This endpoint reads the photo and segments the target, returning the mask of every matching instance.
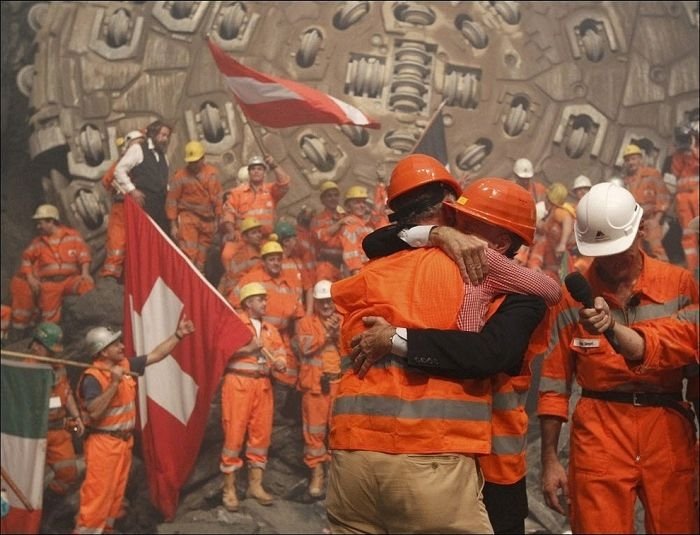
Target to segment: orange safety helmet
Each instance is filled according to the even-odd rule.
[[[531,245],[534,239],[536,220],[536,209],[534,200],[529,192],[515,182],[501,178],[488,177],[477,180],[468,185],[456,201],[445,201],[443,205],[486,223],[506,229],[522,238],[526,245]]]
[[[398,162],[392,172],[387,190],[388,206],[393,209],[392,202],[398,197],[412,190],[425,185],[438,182],[444,184],[453,190],[455,196],[459,195],[460,189],[459,183],[439,161],[432,157],[422,154],[411,154]]]

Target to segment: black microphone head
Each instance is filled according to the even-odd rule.
[[[565,285],[571,296],[587,308],[593,308],[593,300],[592,291],[590,285],[580,272],[572,272],[565,277]]]

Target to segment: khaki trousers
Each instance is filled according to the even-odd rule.
[[[333,451],[330,466],[326,504],[328,517],[332,533],[354,534],[361,533],[379,534],[386,533],[493,533],[482,497],[483,477],[477,461],[473,456],[453,454],[420,455],[416,454],[388,454],[366,451]]]

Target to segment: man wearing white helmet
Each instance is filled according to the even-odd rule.
[[[100,533],[113,531],[115,521],[121,509],[132,460],[133,434],[136,423],[136,382],[132,374],[142,375],[146,366],[158,363],[166,357],[184,337],[195,331],[194,324],[183,314],[174,333],[145,355],[126,359],[120,331],[113,331],[105,327],[97,327],[87,331],[85,343],[93,365],[82,374],[78,386],[78,396],[86,422],[87,437],[84,442],[86,469],[85,479],[80,490],[80,505],[74,533]]]
[[[591,180],[587,176],[583,175],[579,175],[574,181],[572,188],[572,191],[578,202],[591,189],[592,185]]]
[[[673,343],[664,325],[670,315],[698,302],[698,287],[689,272],[647,256],[640,246],[644,237],[643,210],[629,191],[608,183],[594,185],[578,204],[575,231],[579,252],[595,258],[584,279],[571,281],[562,301],[548,311],[548,317],[534,336],[532,344],[546,347],[539,390],[539,411],[542,434],[542,483],[546,504],[562,514],[566,512],[558,500],[560,492],[568,501],[572,530],[576,533],[633,533],[635,501],[639,498],[645,507],[646,532],[697,533],[698,511],[693,496],[697,489],[694,426],[687,405],[682,399],[684,369],[633,369],[623,357],[629,352],[629,329],[646,328],[651,335],[644,352],[658,351],[659,343]],[[571,418],[571,448],[568,477],[556,452],[562,423],[569,418],[568,404],[574,375],[583,392]]]
[[[180,248],[202,273],[204,269],[208,250],[212,243],[222,211],[222,189],[218,168],[205,162],[205,148],[201,142],[194,140],[186,143],[184,159],[187,165],[180,169],[170,178],[166,200],[165,210],[170,226],[170,233]]]
[[[297,322],[294,344],[298,352],[300,364],[299,379],[297,387],[302,393],[302,411],[304,443],[304,462],[312,471],[309,486],[309,494],[316,499],[323,494],[324,466],[330,459],[330,453],[327,447],[328,430],[330,425],[331,407],[341,375],[339,339],[340,329],[340,317],[337,313],[331,297],[331,280],[321,280],[313,286],[313,314],[305,316]]]
[[[544,185],[534,180],[533,178],[535,174],[532,162],[526,158],[520,158],[514,163],[513,172],[515,180],[519,185],[529,191],[536,203],[544,201],[546,197],[546,189]]]
[[[237,238],[240,225],[244,218],[253,217],[262,223],[264,235],[271,233],[276,219],[276,207],[279,202],[288,192],[290,183],[290,177],[286,171],[274,161],[271,155],[266,155],[264,160],[258,156],[252,157],[248,162],[249,181],[241,184],[230,190],[230,194],[223,206],[222,232],[226,241],[231,241]],[[265,183],[266,174],[268,168],[274,172],[276,178],[275,182]]]
[[[125,251],[126,239],[124,202],[124,194],[115,180],[115,171],[119,160],[116,160],[103,176],[101,180],[104,189],[111,194],[112,203],[108,220],[107,237],[105,245],[106,249],[106,257],[100,273],[101,277],[112,277],[119,280],[122,274]],[[125,137],[117,139],[117,144],[120,148],[122,156],[133,144],[145,142],[145,135],[139,130],[134,130],[127,133]]]
[[[67,295],[83,295],[94,288],[94,282],[90,273],[91,253],[89,248],[78,231],[61,224],[58,209],[51,204],[44,204],[39,206],[32,217],[38,234],[23,252],[19,270],[10,282],[10,291],[12,299],[12,318],[13,338],[21,337],[24,330],[30,326],[35,316],[35,307],[39,308],[42,322],[60,323],[63,298]]]

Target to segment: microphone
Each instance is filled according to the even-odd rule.
[[[572,272],[565,277],[565,285],[572,297],[586,308],[595,308],[592,292],[590,285],[580,272]],[[616,352],[620,352],[618,341],[612,331],[606,330],[603,334]]]

